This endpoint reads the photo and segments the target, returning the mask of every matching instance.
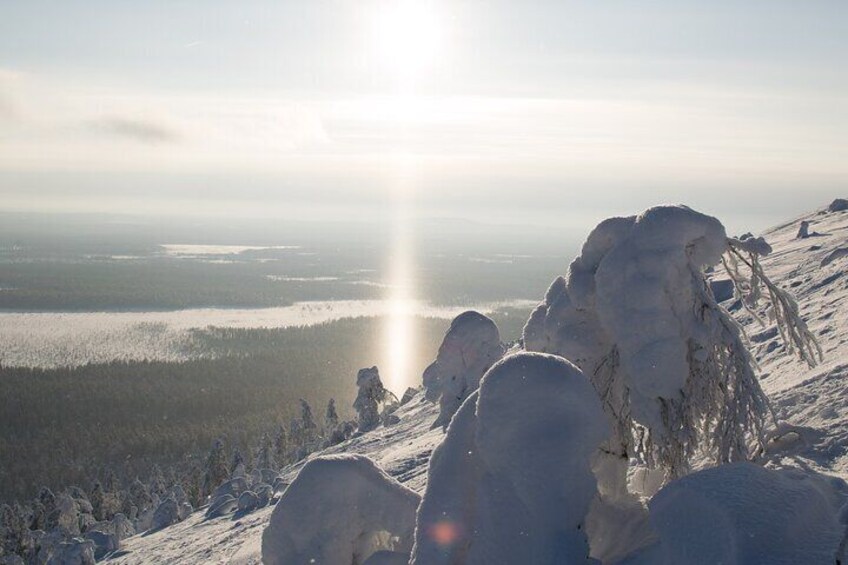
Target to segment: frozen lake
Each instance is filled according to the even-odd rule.
[[[530,308],[536,301],[522,300],[481,304],[469,306],[433,306],[421,301],[371,300],[302,302],[283,307],[244,309],[209,308],[168,311],[122,312],[0,312],[0,363],[6,366],[53,367],[82,365],[88,363],[102,363],[118,360],[128,361],[149,360],[179,361],[197,357],[200,350],[192,346],[192,330],[210,327],[259,328],[278,328],[314,325],[344,318],[369,317],[393,317],[450,319],[469,308],[488,314],[501,308]]]

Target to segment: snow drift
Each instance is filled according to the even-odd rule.
[[[712,565],[718,563],[725,565],[832,565],[845,557],[838,554],[846,526],[837,519],[845,498],[845,484],[837,479],[829,479],[799,470],[771,470],[749,463],[736,463],[698,472],[668,484],[650,501],[650,520],[660,535],[659,543],[628,561],[627,565]]]
[[[466,311],[453,320],[438,351],[436,359],[424,372],[423,382],[428,400],[440,402],[440,414],[433,427],[441,426],[445,428],[464,400],[479,386],[480,380],[486,371],[504,355],[504,348],[500,341],[498,328],[491,319],[475,311]]]
[[[435,450],[430,463],[428,485],[418,513],[412,563],[418,565],[448,564],[571,563],[585,562],[590,552],[583,525],[596,486],[589,459],[609,433],[599,399],[586,377],[577,367],[560,357],[522,352],[503,359],[486,373],[478,392],[469,396],[451,422],[444,442]]]
[[[395,553],[408,554],[412,544],[416,509],[420,499],[418,494],[400,484],[385,473],[369,458],[359,455],[336,455],[320,457],[308,462],[282,496],[271,515],[269,523],[262,536],[262,557],[264,565],[302,565],[313,563],[340,565],[361,564],[375,552],[383,550]]]

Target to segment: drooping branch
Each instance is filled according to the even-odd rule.
[[[767,290],[770,310],[782,339],[790,353],[797,351],[798,357],[814,368],[823,358],[823,352],[814,335],[810,332],[806,323],[800,314],[798,304],[790,294],[776,285],[765,273],[759,261],[759,254],[745,246],[743,242],[730,238],[728,242],[728,256],[730,260],[723,260],[724,265],[737,290],[742,296],[742,305],[759,320],[753,309],[757,306],[761,298],[761,286]],[[750,276],[746,278],[739,268],[739,262],[744,263],[750,271]]]

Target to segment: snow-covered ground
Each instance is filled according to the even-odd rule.
[[[774,325],[763,327],[751,320],[746,320],[747,330],[761,368],[762,385],[780,419],[807,429],[798,431],[802,437],[792,452],[814,468],[848,480],[848,250],[848,235],[848,211],[828,213],[822,210],[802,217],[767,231],[763,235],[775,251],[761,262],[765,269],[781,287],[791,291],[797,299],[803,316],[822,347],[825,359],[816,367],[811,369],[792,355],[787,355]],[[795,239],[802,220],[810,221],[809,238]]]
[[[387,299],[369,300],[339,300],[299,302],[289,306],[260,308],[202,308],[167,311],[115,312],[0,312],[0,349],[4,366],[41,367],[45,368],[79,366],[89,363],[107,363],[115,360],[126,361],[158,360],[165,361],[181,361],[210,355],[208,351],[195,346],[192,331],[209,327],[246,328],[281,328],[316,325],[341,319],[389,316],[397,312],[397,303]],[[420,301],[408,301],[402,314],[406,316],[451,319],[468,308],[459,306],[439,306]],[[473,309],[487,314],[502,308],[523,308],[533,306],[532,301],[514,300],[472,305]]]
[[[761,327],[741,310],[734,311],[746,328],[761,369],[762,384],[780,420],[794,427],[794,433],[787,433],[771,445],[766,455],[770,465],[802,467],[848,480],[848,322],[848,221],[848,212],[814,212],[763,233],[775,251],[762,262],[766,271],[778,285],[792,291],[798,299],[802,315],[821,344],[825,357],[821,364],[812,369],[786,353],[774,324]],[[119,563],[260,563],[262,532],[274,507],[268,507],[237,519],[231,516],[205,520],[203,512],[197,512],[184,521],[153,534],[135,536],[124,541],[124,554],[112,561]],[[423,494],[426,483],[428,461],[433,449],[443,441],[442,429],[430,429],[438,414],[438,408],[419,395],[397,411],[400,423],[387,428],[383,427],[327,450],[323,454],[344,452],[368,455],[389,474],[413,490]],[[809,221],[810,238],[795,239],[802,219]],[[303,463],[282,470],[285,477],[291,481]],[[545,289],[538,289],[540,297]]]

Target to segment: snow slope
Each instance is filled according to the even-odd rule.
[[[175,563],[195,564],[235,563],[244,565],[261,563],[261,542],[263,529],[268,525],[273,505],[236,519],[231,515],[210,520],[205,519],[203,510],[194,513],[185,521],[149,535],[139,535],[125,540],[123,549],[126,553],[109,562],[122,564]],[[347,453],[367,455],[391,476],[416,492],[423,493],[426,483],[427,467],[432,450],[443,440],[444,434],[441,429],[429,430],[439,411],[438,406],[429,402],[419,393],[413,400],[396,410],[401,422],[388,428],[382,427],[321,452],[311,455],[309,459],[328,454]],[[303,466],[305,461],[283,469],[282,474],[287,481],[291,482]]]
[[[848,480],[848,211],[827,212],[823,209],[778,226],[762,234],[775,250],[761,262],[766,271],[778,285],[794,292],[809,327],[820,341],[826,359],[814,369],[786,354],[774,324],[762,327],[741,309],[734,307],[732,298],[724,302],[745,326],[761,368],[762,384],[781,422],[781,435],[770,444],[765,457],[769,465],[809,468]],[[225,563],[249,564],[261,562],[261,536],[274,507],[268,507],[237,519],[230,516],[205,521],[203,511],[196,512],[185,521],[149,535],[141,535],[125,540],[124,554],[111,561],[117,563]],[[418,493],[423,493],[426,483],[427,466],[431,452],[445,438],[442,429],[429,429],[438,414],[438,406],[427,402],[420,393],[397,411],[401,422],[389,428],[383,427],[312,456],[343,452],[367,455],[375,460],[387,473]],[[809,221],[810,238],[795,239],[802,220]],[[283,469],[284,476],[290,481],[302,467],[302,463]],[[537,289],[541,297],[545,289]]]
[[[797,432],[800,437],[793,445],[780,445],[787,451],[771,457],[775,464],[784,459],[810,465],[815,469],[848,479],[848,211],[828,212],[823,209],[766,231],[763,235],[773,248],[773,253],[762,261],[765,270],[780,286],[792,292],[797,299],[803,316],[822,347],[824,359],[818,366],[812,369],[791,355],[787,355],[774,325],[763,327],[744,315],[739,315],[745,324],[757,359],[761,368],[761,382],[779,419],[800,427]],[[808,220],[811,237],[795,239],[802,220]]]

